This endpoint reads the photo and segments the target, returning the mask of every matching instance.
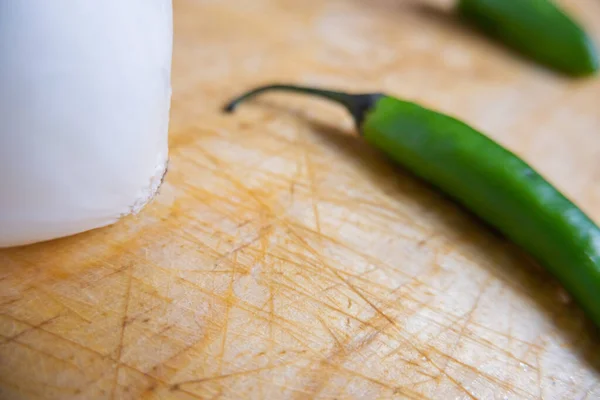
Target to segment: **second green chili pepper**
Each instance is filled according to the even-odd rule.
[[[476,25],[484,31],[497,38],[535,60],[556,69],[572,75],[586,75],[591,74],[598,70],[599,64],[598,56],[590,37],[578,24],[549,0],[459,0],[458,7],[459,14]]]
[[[343,105],[349,110],[365,140],[414,173],[442,190],[489,223],[527,251],[555,276],[579,303],[596,325],[600,327],[600,229],[577,207],[520,158],[461,121],[414,104],[381,94],[365,94],[355,95],[313,88],[289,85],[271,85],[258,88],[243,95],[228,104],[224,110],[231,112],[243,100],[268,90],[286,90],[311,94],[332,100]]]

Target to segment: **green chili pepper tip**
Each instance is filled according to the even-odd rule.
[[[591,75],[597,72],[600,64],[598,53],[589,34],[585,31],[583,27],[553,2],[548,0],[459,0],[457,6],[458,14],[484,32],[496,38],[529,58],[554,69],[573,76],[582,76]]]

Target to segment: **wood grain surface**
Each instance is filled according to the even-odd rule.
[[[53,242],[0,251],[0,399],[392,399],[600,399],[600,339],[590,323],[551,278],[521,252],[461,208],[365,146],[355,134],[350,117],[337,107],[317,99],[283,94],[268,95],[242,106],[234,116],[219,113],[225,99],[257,84],[280,81],[320,85],[352,91],[381,91],[417,101],[466,120],[525,158],[593,217],[600,222],[600,79],[572,80],[542,69],[458,23],[449,11],[452,3],[393,0],[176,0],[170,171],[158,197],[149,207],[113,226]],[[559,1],[584,23],[600,43],[600,3],[596,0]]]

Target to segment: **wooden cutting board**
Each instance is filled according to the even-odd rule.
[[[600,339],[591,324],[546,273],[533,265],[521,252],[461,208],[364,145],[353,130],[351,119],[340,108],[316,99],[282,94],[267,95],[240,108],[236,115],[222,115],[218,109],[227,98],[258,84],[278,81],[312,84],[353,91],[381,91],[414,100],[465,119],[526,159],[600,222],[600,79],[572,80],[542,69],[459,24],[449,12],[451,4],[395,0],[267,0],[205,1],[176,0],[170,171],[158,197],[147,209],[112,226],[66,239],[0,252],[0,399],[360,399],[390,398],[479,399],[600,399]],[[559,1],[578,17],[600,42],[600,3],[596,0]]]

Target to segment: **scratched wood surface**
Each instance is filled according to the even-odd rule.
[[[426,398],[449,399],[600,399],[600,340],[589,322],[546,273],[530,263],[526,256],[462,209],[364,145],[354,134],[350,118],[339,108],[318,100],[282,94],[267,95],[240,108],[234,116],[221,115],[218,108],[229,97],[256,84],[277,81],[317,84],[354,91],[386,91],[462,117],[524,157],[586,210],[595,220],[600,221],[600,80],[571,80],[543,70],[458,24],[448,11],[449,3],[393,0],[255,0],[207,1],[176,0],[170,171],[158,197],[146,210],[113,226],[58,241],[0,251],[0,399],[293,399]],[[600,40],[600,2],[594,0],[562,1]]]

